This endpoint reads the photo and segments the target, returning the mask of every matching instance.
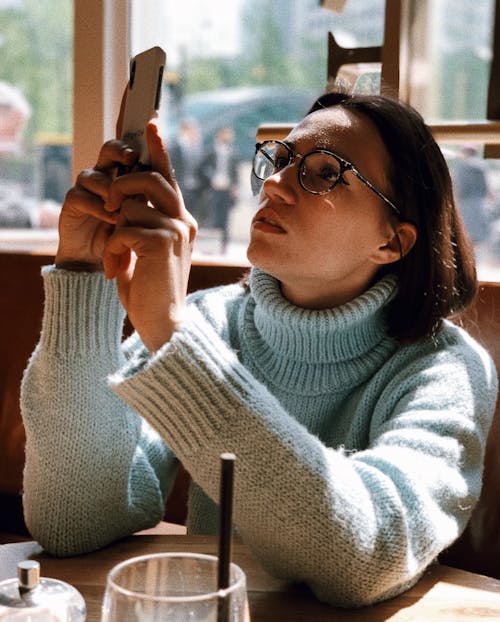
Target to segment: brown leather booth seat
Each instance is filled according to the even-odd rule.
[[[41,266],[53,263],[53,256],[45,255],[0,252],[0,445],[0,532],[24,533],[20,493],[22,488],[22,474],[24,463],[24,448],[25,436],[19,409],[20,385],[23,372],[40,334],[43,303],[43,288],[40,273]],[[243,275],[247,268],[241,265],[219,265],[198,263],[192,267],[189,284],[189,291],[237,281]],[[166,520],[180,523],[184,522],[187,487],[189,476],[181,469],[179,476],[166,508]]]
[[[42,283],[40,277],[41,266],[52,262],[52,256],[0,253],[0,508],[0,531],[23,532],[20,498],[24,457],[24,433],[19,410],[19,393],[21,376],[39,336],[43,299]],[[481,499],[464,534],[442,557],[442,561],[451,565],[500,578],[500,404],[498,404],[493,425],[489,436]],[[500,370],[500,284],[483,283],[476,303],[462,320],[467,329],[488,349]],[[247,269],[242,266],[215,265],[211,264],[195,264],[190,273],[189,291],[237,281]],[[188,474],[182,470],[166,507],[166,520],[182,523],[185,517]]]
[[[500,398],[497,404],[492,426],[489,433],[486,451],[483,485],[480,500],[464,533],[440,558],[443,563],[500,579]],[[464,327],[485,346],[494,360],[498,373],[500,369],[500,283],[482,283],[477,300],[471,310],[466,313],[462,319]]]

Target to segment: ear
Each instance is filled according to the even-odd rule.
[[[389,240],[379,247],[372,257],[373,262],[380,264],[388,264],[398,261],[409,253],[416,241],[417,237],[417,230],[415,224],[408,222],[398,222],[392,229],[392,234]]]

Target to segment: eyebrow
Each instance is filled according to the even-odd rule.
[[[306,152],[306,154],[300,154],[305,155],[311,151],[318,150],[324,150],[330,152],[346,161],[351,164],[357,169],[357,165],[353,163],[350,158],[340,153],[334,148],[330,145],[325,143],[319,143],[314,146],[311,150]],[[280,140],[287,146],[295,153],[296,151],[296,142],[288,140]]]

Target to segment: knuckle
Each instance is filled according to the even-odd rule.
[[[149,231],[149,243],[152,249],[157,252],[168,253],[175,242],[175,238],[176,236],[175,232],[169,229],[157,229]]]
[[[164,177],[157,171],[152,170],[154,171],[149,172],[148,174],[153,183],[158,184],[164,184]]]
[[[94,169],[89,168],[81,171],[80,172],[77,177],[77,185],[85,185],[94,172]]]
[[[64,203],[64,207],[74,209],[80,209],[85,200],[87,193],[85,189],[81,186],[77,185],[70,188],[67,192],[65,196]]]
[[[192,242],[195,238],[198,232],[198,224],[196,220],[192,217],[191,217],[187,222],[189,237],[189,241]]]
[[[181,242],[186,239],[187,229],[186,224],[182,221],[178,219],[172,219],[171,222],[170,228],[173,239],[177,242]]]
[[[87,194],[87,192],[83,185],[77,184],[76,185],[68,189],[67,193],[66,194],[66,200],[70,200],[72,201],[80,199],[82,196]]]
[[[156,230],[157,234],[156,239],[157,244],[165,249],[169,248],[173,245],[185,245],[189,244],[192,236],[190,225],[183,221],[178,219],[169,219],[168,224],[164,227]]]
[[[80,191],[74,186],[75,187],[72,187],[66,192],[64,200],[64,204],[66,205],[70,205],[74,204],[78,192]]]
[[[125,143],[117,139],[112,139],[105,142],[103,146],[103,150],[105,153],[112,154],[118,153],[127,147],[126,146]]]

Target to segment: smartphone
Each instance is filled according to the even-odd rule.
[[[147,168],[150,164],[150,157],[146,137],[146,126],[148,122],[160,108],[163,74],[166,61],[166,55],[162,47],[156,46],[138,54],[131,59],[128,88],[124,111],[121,139],[140,153],[139,162],[140,168]]]

